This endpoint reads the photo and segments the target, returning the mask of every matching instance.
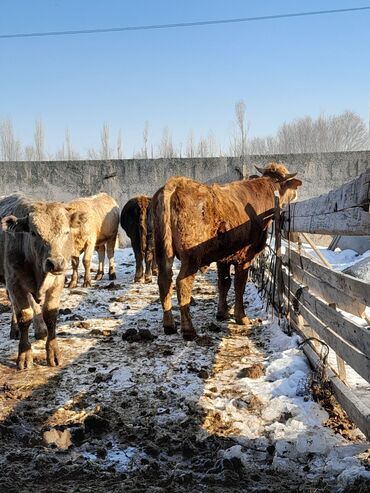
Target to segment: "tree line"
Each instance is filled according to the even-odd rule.
[[[234,110],[234,123],[228,146],[224,147],[218,142],[211,129],[207,136],[198,137],[190,130],[184,144],[174,144],[171,129],[164,127],[159,143],[153,143],[150,137],[150,122],[145,122],[142,134],[142,146],[133,152],[131,157],[139,159],[185,157],[201,157],[234,156],[345,151],[353,151],[370,149],[370,134],[365,121],[355,112],[348,110],[336,115],[321,114],[316,119],[309,116],[298,118],[290,122],[284,122],[278,129],[275,135],[249,138],[249,126],[246,117],[246,103],[241,100],[236,102]],[[68,160],[91,159],[97,160],[120,159],[125,158],[123,137],[120,129],[113,140],[109,124],[104,123],[101,129],[99,145],[95,148],[89,148],[84,156],[73,147],[69,129],[66,130],[61,147],[51,154],[45,151],[45,135],[43,121],[39,119],[35,121],[32,145],[24,145],[16,136],[11,119],[0,120],[0,161],[19,161]]]

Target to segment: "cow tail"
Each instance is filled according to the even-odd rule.
[[[139,222],[139,227],[140,235],[139,233],[140,241],[140,246],[142,254],[145,255],[147,244],[147,208],[140,207],[140,210],[139,215],[140,213]]]
[[[155,211],[154,209],[155,235],[155,246],[157,257],[157,262],[164,257],[173,257],[174,254],[172,237],[171,218],[171,208],[170,204],[172,195],[176,188],[167,183],[163,188],[159,190],[157,197]]]

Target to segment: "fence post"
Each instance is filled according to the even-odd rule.
[[[281,312],[282,296],[282,266],[281,243],[281,218],[280,199],[279,192],[275,190],[274,195],[274,217],[275,239],[275,252],[276,256],[275,273],[275,285],[274,290],[276,294],[276,308],[280,317]]]

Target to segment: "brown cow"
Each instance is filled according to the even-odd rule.
[[[139,196],[131,199],[124,206],[121,213],[120,222],[122,227],[130,239],[132,248],[134,252],[136,263],[136,269],[134,282],[140,282],[144,276],[143,267],[143,260],[145,260],[145,282],[149,284],[152,280],[152,270],[156,274],[156,265],[153,256],[154,251],[153,232],[153,217],[151,203],[151,198],[146,196]]]
[[[184,177],[173,177],[153,196],[156,253],[159,272],[158,281],[163,311],[163,324],[166,333],[171,333],[176,329],[171,310],[172,280],[172,266],[175,256],[181,260],[181,267],[176,282],[178,299],[180,307],[182,332],[185,339],[192,339],[197,336],[192,324],[189,308],[192,286],[196,272],[217,260],[219,297],[217,316],[220,320],[228,318],[227,294],[231,284],[230,271],[231,263],[235,268],[235,319],[238,324],[248,324],[249,320],[244,312],[243,297],[249,267],[254,258],[262,251],[266,243],[267,229],[272,220],[274,208],[274,191],[278,192],[282,206],[297,197],[297,188],[303,183],[293,177],[283,165],[273,163],[263,171],[263,176],[256,179],[238,181],[223,185],[208,186]]]
[[[93,196],[76,199],[67,203],[68,207],[77,213],[83,212],[88,219],[76,230],[74,230],[74,235],[72,258],[72,277],[68,287],[72,288],[77,286],[78,274],[79,257],[84,251],[83,263],[85,271],[83,286],[87,287],[91,286],[91,277],[90,268],[92,255],[95,249],[98,251],[99,261],[98,271],[95,278],[97,280],[102,280],[104,273],[105,247],[106,244],[109,263],[109,279],[116,279],[114,257],[114,251],[119,225],[119,208],[116,202],[112,197],[105,193],[100,193]]]
[[[42,318],[46,322],[47,332],[46,351],[48,365],[53,366],[60,364],[60,356],[55,331],[61,293],[64,285],[65,273],[71,253],[72,245],[72,228],[80,226],[86,219],[84,213],[71,212],[65,204],[54,202],[32,201],[18,194],[0,199],[0,213],[2,227],[0,233],[0,260],[0,278],[3,274],[20,332],[20,340],[17,364],[19,369],[31,368],[33,361],[31,345],[28,338],[28,330],[33,318],[33,302],[40,303],[43,297]]]

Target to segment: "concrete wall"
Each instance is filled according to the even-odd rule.
[[[299,197],[306,198],[324,193],[352,179],[370,166],[370,151],[356,152],[265,156],[253,156],[244,159],[234,158],[212,158],[136,160],[89,161],[11,162],[0,162],[0,196],[20,191],[35,198],[53,200],[69,200],[76,197],[89,195],[104,191],[112,195],[121,206],[131,197],[141,194],[152,195],[172,175],[184,175],[206,183],[218,182],[222,183],[239,179],[244,175],[255,173],[254,165],[262,166],[274,160],[286,164],[290,171],[297,171],[304,184]]]

